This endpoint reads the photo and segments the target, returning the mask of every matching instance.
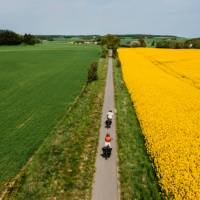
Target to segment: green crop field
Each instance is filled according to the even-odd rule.
[[[88,68],[91,63],[99,58],[100,52],[98,46],[74,45],[67,45],[61,42],[48,42],[32,46],[4,46],[0,47],[0,150],[0,188],[6,182],[16,175],[20,169],[27,161],[33,153],[51,132],[58,122],[65,114],[73,100],[80,92],[86,81]]]

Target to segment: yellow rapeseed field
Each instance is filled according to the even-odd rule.
[[[178,200],[188,199],[193,200],[200,200],[200,50],[184,50],[162,49],[154,49],[142,48],[130,49],[120,48],[118,51],[122,67],[123,77],[130,93],[143,131],[148,151],[155,165],[158,178],[161,186],[164,191]]]

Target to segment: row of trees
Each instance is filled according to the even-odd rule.
[[[188,48],[195,48],[200,49],[200,38],[193,38],[195,39],[186,40],[185,43],[185,47]]]
[[[12,31],[6,30],[1,30],[0,33],[0,45],[18,45],[23,43],[26,44],[33,45],[40,42],[40,40],[34,36],[30,34],[21,35],[16,33]]]
[[[162,40],[156,43],[156,48],[169,48],[176,49],[191,48],[198,48],[199,50],[200,46],[200,39],[196,38],[198,39],[182,40]]]

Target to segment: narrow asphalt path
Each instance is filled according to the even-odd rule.
[[[112,57],[109,56],[108,65],[107,77],[106,84],[103,108],[101,126],[100,131],[99,142],[96,161],[96,170],[93,183],[92,198],[92,200],[119,200],[120,198],[119,186],[118,182],[117,163],[117,148],[116,133],[115,114],[114,114],[113,121],[111,127],[108,131],[105,127],[106,114],[110,109],[114,112],[115,108],[114,95],[113,70],[112,61]],[[106,160],[101,156],[102,150],[102,148],[104,144],[104,139],[107,132],[111,134],[112,139],[111,144],[112,148],[112,152],[111,157]],[[111,49],[108,55],[112,55]]]

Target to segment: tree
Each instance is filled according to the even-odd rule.
[[[93,62],[90,67],[88,71],[88,74],[87,83],[89,83],[98,79],[98,74],[97,73],[98,67],[98,63],[97,62]]]
[[[162,40],[156,43],[156,48],[169,48],[169,41],[165,40]]]
[[[106,58],[108,54],[108,49],[104,46],[103,45],[101,51],[102,49],[101,54],[102,59],[103,58]]]
[[[17,45],[22,43],[22,38],[23,40],[22,36],[19,35],[12,31],[6,30],[5,31],[1,31],[0,34],[0,45]]]
[[[102,46],[106,46],[107,49],[112,49],[113,51],[113,56],[115,57],[117,54],[117,48],[119,47],[120,43],[120,38],[116,36],[110,34],[103,36],[101,39],[101,44]]]
[[[146,47],[147,46],[145,42],[144,38],[140,38],[139,40],[140,44],[140,47]]]
[[[34,36],[30,34],[26,34],[23,36],[16,33],[12,31],[6,30],[0,30],[0,45],[18,45],[23,43],[32,45],[36,43],[39,43],[40,41],[39,39]]]
[[[26,44],[33,45],[37,43],[38,43],[38,39],[34,36],[30,34],[25,34],[23,38],[23,42]]]

